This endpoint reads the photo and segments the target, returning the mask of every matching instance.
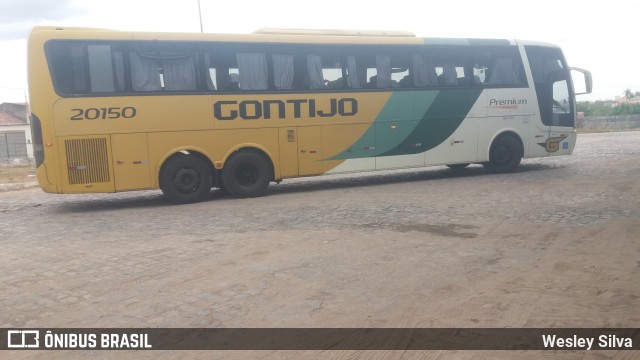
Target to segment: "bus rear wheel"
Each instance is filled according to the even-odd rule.
[[[210,165],[205,161],[197,156],[189,155],[180,155],[168,159],[162,167],[159,179],[161,189],[165,197],[172,202],[182,204],[199,202],[207,199],[212,187],[213,178]]]
[[[482,165],[491,172],[498,173],[506,173],[515,171],[519,165],[523,156],[524,152],[522,145],[515,137],[509,135],[505,135],[497,138],[491,145],[489,156],[489,162],[483,163]]]
[[[264,195],[270,182],[273,178],[273,170],[271,164],[265,156],[255,151],[247,150],[241,150],[233,155],[227,160],[222,173],[223,187],[227,192],[236,197],[243,198],[256,197]]]

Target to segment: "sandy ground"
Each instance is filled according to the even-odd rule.
[[[210,202],[182,206],[167,205],[158,191],[119,194],[49,195],[37,189],[0,193],[0,270],[3,290],[0,299],[0,327],[419,327],[639,327],[640,312],[640,132],[581,134],[574,156],[526,160],[517,174],[492,175],[475,165],[459,173],[443,167],[293,180],[272,186],[267,197],[238,200],[213,191]],[[639,359],[639,352],[362,351],[88,352],[6,352],[0,356],[10,358],[294,358],[459,358],[463,359],[510,358]]]

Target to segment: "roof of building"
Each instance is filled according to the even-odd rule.
[[[10,103],[2,103],[0,106],[0,126],[9,125],[28,125],[28,122],[26,118],[26,104]]]
[[[0,112],[0,126],[9,125],[28,125],[27,121],[19,118],[10,114],[4,112]]]

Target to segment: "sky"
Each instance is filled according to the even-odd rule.
[[[27,96],[26,40],[32,27],[39,25],[93,27],[127,31],[200,32],[199,2],[204,33],[250,33],[262,27],[283,28],[393,30],[411,31],[420,37],[496,38],[544,41],[560,45],[570,66],[579,67],[591,71],[594,81],[593,94],[579,96],[577,100],[604,100],[623,95],[625,88],[640,92],[640,52],[637,16],[640,11],[640,3],[634,0],[600,1],[537,0],[533,1],[495,0],[404,1],[372,2],[368,0],[222,0],[0,0],[0,102],[24,102]]]

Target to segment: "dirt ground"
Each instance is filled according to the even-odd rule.
[[[157,190],[121,194],[51,195],[36,189],[0,193],[0,276],[3,290],[0,296],[0,328],[57,327],[557,327],[638,327],[640,320],[640,132],[580,134],[574,156],[525,160],[518,173],[493,175],[474,165],[460,172],[441,167],[291,180],[271,187],[267,197],[237,200],[213,191],[211,201],[183,206],[168,205]],[[458,358],[463,359],[512,358],[627,359],[640,358],[639,352],[611,351],[588,352],[422,351],[363,351],[85,352],[81,351],[35,352],[8,351],[0,354],[4,358],[230,358],[337,358]]]
[[[26,183],[31,182],[37,181],[35,176],[36,172],[35,165],[0,165],[0,184]]]

